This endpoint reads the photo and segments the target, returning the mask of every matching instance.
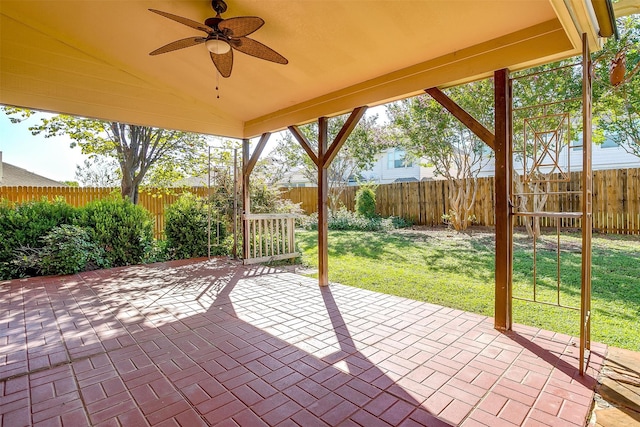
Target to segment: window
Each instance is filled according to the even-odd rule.
[[[614,148],[619,146],[619,144],[609,136],[605,134],[605,138],[603,142],[599,145],[599,148]],[[580,151],[583,149],[582,140],[582,136],[580,136],[577,141],[572,141],[572,149],[575,151]]]
[[[583,149],[583,142],[582,135],[580,135],[577,140],[572,140],[570,143],[571,146],[573,151],[582,151]]]
[[[404,150],[399,149],[395,149],[394,151],[388,153],[388,163],[387,168],[390,169],[400,168],[411,167],[413,166],[412,162],[406,160],[406,154]]]

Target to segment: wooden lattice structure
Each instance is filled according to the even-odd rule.
[[[592,192],[591,148],[592,144],[591,101],[591,63],[587,41],[584,37],[582,62],[536,73],[527,74],[511,79],[512,99],[518,96],[519,87],[527,84],[519,84],[519,80],[536,79],[542,74],[567,72],[566,80],[580,78],[583,84],[576,87],[578,92],[558,99],[547,99],[543,102],[512,108],[513,120],[511,138],[513,179],[515,183],[511,188],[512,214],[516,220],[526,223],[532,237],[530,251],[532,259],[531,268],[531,292],[528,298],[511,294],[511,298],[539,304],[545,304],[579,312],[580,332],[579,369],[584,373],[590,347],[591,301],[591,245],[592,223]],[[575,220],[581,228],[580,306],[568,305],[561,299],[563,285],[570,280],[565,272],[567,249],[561,229],[563,220]],[[538,275],[539,233],[539,223],[542,218],[555,225],[555,286],[554,297],[550,299],[542,297]],[[580,149],[583,154],[580,188],[569,190],[578,202],[571,205],[556,203],[545,203],[550,199],[556,199],[567,195],[566,186],[560,185],[571,181],[571,165],[569,161],[562,162],[561,156],[566,155],[568,161],[570,150]]]

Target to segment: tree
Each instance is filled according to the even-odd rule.
[[[76,168],[75,177],[84,187],[116,187],[121,180],[119,173],[119,166],[117,160],[112,158],[101,156],[96,156],[91,160],[85,160],[82,166],[77,164]]]
[[[514,100],[513,131],[514,161],[514,185],[517,195],[515,202],[520,211],[543,212],[550,194],[554,193],[553,180],[564,172],[550,165],[554,161],[548,153],[554,152],[556,144],[562,144],[559,149],[568,149],[567,144],[578,145],[582,128],[581,110],[582,84],[582,67],[574,57],[566,60],[524,71],[529,77],[514,80],[513,87]],[[621,36],[619,40],[612,38],[607,41],[603,49],[594,55],[593,103],[594,117],[593,142],[599,144],[610,138],[631,153],[640,156],[640,19],[623,18],[618,20]],[[615,87],[610,80],[610,70],[615,61],[625,55],[628,72],[623,77],[622,82]],[[526,225],[529,236],[535,238],[540,235],[540,217],[533,217]],[[532,130],[539,130],[538,143],[544,142],[550,149],[535,144],[531,138]],[[548,132],[549,140],[545,142],[545,129],[561,130],[559,134]],[[561,120],[561,113],[569,114]],[[529,132],[525,132],[525,118]],[[536,158],[538,164],[547,166],[535,166]]]
[[[396,102],[387,106],[387,113],[395,129],[395,139],[397,144],[405,149],[410,156],[417,159],[426,158],[429,165],[434,167],[435,174],[448,180],[448,196],[450,207],[444,218],[457,230],[464,230],[472,223],[471,211],[475,200],[477,188],[477,176],[484,165],[488,162],[491,152],[486,145],[438,103],[426,94]],[[493,86],[491,80],[485,80],[451,88],[444,91],[463,108],[478,120],[490,128],[493,121]]]
[[[543,212],[550,196],[557,193],[557,181],[569,179],[567,170],[561,169],[560,156],[572,147],[579,144],[579,135],[582,129],[582,65],[573,58],[515,73],[512,84],[514,109],[512,119],[513,168],[512,173],[515,210],[522,212]],[[540,216],[534,216],[526,219],[525,224],[528,235],[535,239],[540,235]]]
[[[115,159],[118,163],[122,196],[130,199],[133,203],[137,203],[139,188],[148,176],[153,178],[153,182],[163,184],[192,174],[194,167],[206,163],[206,154],[207,140],[201,135],[178,131],[77,117],[61,114],[48,118],[41,118],[39,123],[29,128],[33,135],[42,134],[46,137],[65,135],[72,139],[71,147],[79,146],[84,154],[90,155],[92,160],[98,161],[103,157]],[[5,112],[9,115],[12,122],[19,122],[33,115],[34,111],[5,107]]]
[[[332,210],[337,210],[340,196],[350,181],[359,177],[360,172],[372,166],[375,161],[376,155],[386,148],[381,128],[376,124],[377,116],[364,116],[347,139],[343,147],[338,153],[331,164],[328,173],[329,197],[329,205]],[[277,163],[286,170],[298,167],[302,168],[301,172],[308,180],[317,185],[317,167],[288,131],[282,137],[273,153]],[[343,115],[328,119],[328,127],[329,141],[333,140],[349,116]],[[318,130],[317,123],[300,126],[301,131],[307,138],[317,153]]]
[[[603,49],[594,56],[595,71],[594,88],[594,111],[598,125],[605,131],[608,136],[630,153],[640,157],[640,18],[631,16],[617,19],[617,22],[621,37],[617,40],[613,38],[608,39]],[[610,71],[616,60],[621,63],[625,63],[627,70],[619,84],[614,86],[611,82],[609,77]]]

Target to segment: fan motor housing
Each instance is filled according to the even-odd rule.
[[[215,17],[209,17],[211,18],[207,18],[204,22],[204,24],[210,27],[216,31],[217,32],[221,32],[218,27],[218,24],[224,20],[223,18]]]

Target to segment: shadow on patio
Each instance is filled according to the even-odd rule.
[[[593,391],[606,347],[594,344],[588,376],[578,376],[576,340],[568,336],[521,326],[508,335],[494,331],[492,319],[443,307],[335,284],[320,289],[315,280],[265,267],[247,267],[221,258],[129,267],[68,276],[16,280],[0,284],[2,358],[0,362],[0,412],[3,426],[39,425],[183,425],[257,426],[261,425],[462,426],[541,425],[584,426],[593,398]]]

